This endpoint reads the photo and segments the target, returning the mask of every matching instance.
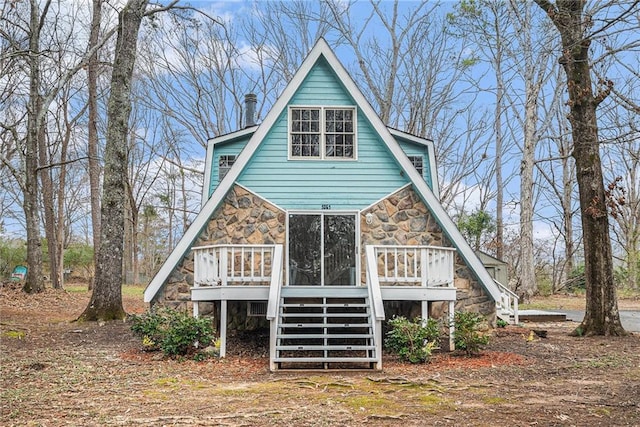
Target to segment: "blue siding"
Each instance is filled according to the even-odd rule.
[[[357,117],[357,160],[334,161],[320,160],[288,160],[288,110],[284,110],[237,181],[243,185],[281,207],[287,209],[301,209],[318,210],[328,204],[332,210],[347,209],[362,209],[409,182],[395,160],[373,128],[359,110]],[[291,105],[346,105],[351,106],[355,104],[324,60],[319,60],[291,100]]]

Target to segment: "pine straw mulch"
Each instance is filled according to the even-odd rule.
[[[88,294],[49,290],[40,295],[25,295],[15,286],[1,286],[0,291],[0,424],[10,426],[131,426],[190,426],[194,425],[273,426],[438,425],[521,426],[640,425],[640,338],[636,335],[618,338],[572,338],[567,335],[576,326],[572,322],[536,324],[534,328],[547,330],[547,339],[531,335],[531,328],[513,327],[495,330],[489,345],[478,358],[448,353],[437,353],[428,364],[409,365],[385,354],[383,371],[307,371],[269,372],[263,338],[239,337],[229,341],[229,356],[222,360],[167,360],[142,351],[126,322],[99,324],[70,322],[82,312],[88,300]],[[143,312],[146,306],[137,298],[127,297],[124,304],[128,312]]]

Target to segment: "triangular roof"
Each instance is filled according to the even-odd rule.
[[[380,119],[325,40],[321,38],[317,42],[281,95],[258,127],[254,131],[245,147],[237,158],[234,164],[224,177],[169,256],[143,293],[145,302],[150,302],[197,238],[215,210],[223,200],[274,124],[318,60],[323,57],[336,75],[361,112],[366,116],[370,123],[401,167],[460,255],[474,272],[481,283],[494,300],[500,300],[500,290],[439,202],[437,197],[414,167],[393,136],[391,131]]]

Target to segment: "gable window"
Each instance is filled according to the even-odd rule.
[[[219,159],[219,181],[221,181],[231,168],[235,162],[237,156],[233,155],[221,155]]]
[[[356,139],[355,134],[355,108],[319,107],[290,107],[290,129],[290,143],[289,154],[290,158],[303,159],[354,159],[356,150],[355,143]]]
[[[421,156],[408,156],[409,159],[415,168],[422,177],[423,175],[423,157]]]

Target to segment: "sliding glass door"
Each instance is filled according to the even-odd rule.
[[[289,285],[316,285],[320,286],[343,285],[356,285],[357,252],[356,237],[356,214],[321,213],[289,214],[288,252],[289,266]]]

